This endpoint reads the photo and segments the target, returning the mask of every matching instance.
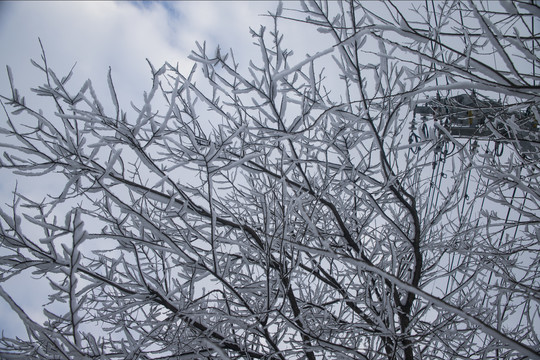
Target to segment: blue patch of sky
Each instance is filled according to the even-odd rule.
[[[167,11],[168,15],[173,18],[178,18],[180,15],[176,7],[174,6],[172,1],[164,1],[142,0],[132,1],[134,0],[128,2],[140,9],[149,10],[157,6],[160,6]]]

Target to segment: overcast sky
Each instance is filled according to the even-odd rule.
[[[270,25],[270,18],[258,16],[276,8],[277,1],[229,1],[207,2],[193,1],[162,3],[150,3],[99,1],[66,2],[21,1],[17,2],[0,2],[0,94],[9,94],[9,89],[6,64],[12,68],[16,86],[29,101],[39,101],[28,89],[43,84],[44,80],[41,73],[30,64],[30,59],[40,60],[41,53],[38,38],[43,42],[49,65],[60,76],[65,76],[76,62],[72,84],[80,87],[86,79],[91,78],[99,94],[102,89],[108,95],[106,79],[108,68],[111,67],[121,106],[127,108],[132,100],[136,103],[142,101],[142,92],[151,87],[151,76],[146,57],[158,68],[166,61],[186,69],[191,68],[187,57],[197,41],[207,41],[207,47],[211,49],[220,44],[223,49],[234,48],[236,60],[247,62],[254,52],[259,53],[252,43],[249,27],[256,29],[263,23]],[[30,316],[42,320],[42,306],[47,299],[40,295],[39,287],[47,287],[47,281],[32,281],[26,278],[26,282],[0,284],[18,301],[23,301]],[[6,336],[23,335],[24,331],[16,315],[0,299],[0,331],[4,330]],[[9,178],[4,171],[0,176],[0,206],[5,207],[6,196],[15,188],[15,178]],[[293,34],[290,38],[291,44],[306,44],[309,36],[293,30],[294,24],[284,24],[283,31]],[[44,184],[34,187],[42,193]],[[0,118],[2,125],[6,118],[3,114]]]
[[[0,38],[1,92],[7,88],[7,77],[4,65],[11,65],[18,87],[25,89],[36,84],[35,76],[38,72],[30,63],[31,58],[39,61],[40,53],[38,37],[42,40],[51,67],[61,74],[67,73],[73,64],[77,63],[74,80],[92,78],[94,82],[105,82],[107,70],[111,65],[114,80],[120,88],[141,96],[142,90],[150,88],[149,67],[145,61],[146,57],[158,67],[166,61],[187,65],[187,55],[195,46],[195,41],[206,41],[210,49],[219,44],[226,49],[233,47],[240,54],[254,49],[248,27],[258,28],[260,23],[269,20],[259,16],[276,7],[277,3],[273,1],[229,1],[207,2],[191,1],[163,3],[147,3],[122,1],[114,2],[110,1],[58,2],[25,1],[21,2],[2,2],[0,6]],[[125,91],[120,91],[122,97],[126,98],[133,95]]]

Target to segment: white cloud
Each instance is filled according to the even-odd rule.
[[[106,76],[107,70],[111,65],[121,104],[128,108],[130,100],[142,100],[142,91],[150,88],[150,73],[146,58],[158,66],[168,61],[174,64],[179,63],[182,69],[189,69],[187,55],[195,46],[195,41],[207,41],[207,47],[212,53],[218,44],[226,51],[233,47],[237,59],[247,63],[252,54],[260,54],[252,44],[253,40],[249,32],[249,26],[257,30],[261,22],[270,23],[270,19],[258,16],[276,8],[276,1],[251,2],[240,1],[224,2],[170,2],[163,6],[158,3],[145,4],[129,2],[86,2],[12,2],[3,6],[3,20],[0,26],[0,45],[3,50],[0,54],[0,93],[5,94],[9,89],[4,65],[12,66],[17,86],[24,92],[43,81],[38,70],[31,66],[29,59],[39,60],[41,51],[39,47],[38,36],[42,40],[50,66],[60,75],[65,75],[76,62],[73,84],[79,86],[88,78],[92,79],[98,93],[107,98]]]
[[[18,85],[23,90],[38,84],[36,77],[39,73],[30,66],[29,59],[39,60],[40,52],[38,37],[43,41],[50,67],[62,75],[67,73],[73,64],[77,62],[73,83],[81,84],[87,78],[91,78],[96,82],[105,84],[105,77],[109,66],[113,67],[113,73],[128,95],[131,89],[141,91],[148,83],[148,67],[144,59],[148,56],[151,60],[162,62],[167,58],[179,57],[180,53],[171,47],[161,34],[166,32],[166,13],[161,7],[150,13],[143,12],[127,4],[107,2],[22,2],[10,5],[7,21],[3,24],[0,39],[3,48],[12,51],[4,51],[0,58],[1,65],[8,64],[12,67]],[[6,90],[6,83],[2,81],[2,90]]]

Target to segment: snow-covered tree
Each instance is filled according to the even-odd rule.
[[[50,68],[45,56],[34,65],[43,71],[45,84],[32,90],[50,100],[53,109],[36,109],[22,97],[8,68],[12,93],[3,95],[2,168],[12,170],[13,176],[55,179],[62,189],[37,200],[15,189],[12,203],[0,206],[0,282],[15,281],[30,272],[51,285],[45,323],[38,322],[1,286],[0,295],[27,326],[28,338],[1,335],[0,358],[147,359],[232,358],[301,359],[510,359],[539,358],[540,288],[538,272],[540,247],[539,124],[540,80],[537,72],[540,37],[535,33],[540,7],[533,1],[318,2],[281,4],[272,16],[274,28],[251,30],[261,55],[247,64],[235,59],[233,51],[209,50],[201,43],[189,57],[195,65],[187,74],[168,62],[158,69],[150,65],[153,82],[143,101],[128,112],[120,106],[110,71],[109,94],[96,94],[90,80],[77,88]],[[294,22],[331,47],[320,48],[301,58],[285,47],[279,24]],[[110,96],[112,106],[106,108],[98,99]]]

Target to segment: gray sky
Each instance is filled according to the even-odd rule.
[[[3,50],[0,54],[0,89],[3,93],[7,88],[7,76],[4,69],[7,64],[11,66],[18,86],[22,90],[36,85],[35,75],[39,73],[30,63],[30,59],[40,60],[39,36],[42,40],[51,67],[61,74],[67,73],[76,62],[74,84],[92,77],[97,86],[106,84],[106,73],[110,65],[123,102],[140,94],[151,85],[146,57],[158,67],[166,61],[188,66],[187,56],[197,41],[206,40],[208,47],[212,48],[219,44],[225,49],[232,47],[240,54],[252,50],[249,26],[257,28],[262,21],[269,21],[257,15],[276,8],[276,2],[268,1],[171,2],[164,5],[157,3],[147,4],[123,1],[45,2],[26,1],[1,3],[0,44]]]

